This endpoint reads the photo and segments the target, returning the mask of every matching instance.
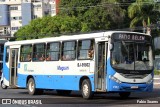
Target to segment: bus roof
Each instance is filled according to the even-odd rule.
[[[147,34],[137,32],[123,31],[105,31],[107,32],[103,32],[89,33],[82,34],[68,35],[64,35],[57,37],[39,38],[41,39],[24,40],[18,41],[6,42],[5,45],[12,45],[25,44],[38,43],[55,41],[55,42],[58,41],[63,41],[61,40],[66,41],[70,40],[85,39],[93,38],[104,37],[108,37],[114,33],[134,33],[146,35]]]

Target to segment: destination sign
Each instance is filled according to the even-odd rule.
[[[120,40],[124,40],[137,41],[146,41],[144,40],[150,41],[151,39],[151,37],[146,35],[139,34],[131,33],[114,33],[112,36],[113,39]]]
[[[119,34],[118,38],[120,39],[129,40],[145,40],[145,36],[141,36],[139,35],[138,37],[138,35],[124,34]]]

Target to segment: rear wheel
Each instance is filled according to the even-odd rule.
[[[35,82],[33,78],[31,78],[28,80],[27,89],[28,87],[28,92],[30,95],[34,95],[37,94],[38,90],[35,88],[36,86]]]
[[[124,99],[125,99],[129,97],[131,93],[129,92],[122,92],[118,94],[121,96],[120,97]]]
[[[81,87],[82,98],[83,97],[85,99],[89,99],[93,97],[93,94],[90,81],[88,80],[90,79],[87,79],[83,80]]]
[[[1,85],[2,90],[3,89],[7,89],[7,87],[3,82],[2,80]]]

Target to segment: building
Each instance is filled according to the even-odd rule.
[[[30,21],[39,17],[41,17],[51,14],[49,15],[53,16],[57,14],[57,3],[60,1],[58,0],[0,0],[0,38],[8,38],[13,37],[15,32],[23,26],[28,25]]]
[[[1,25],[0,28],[0,38],[2,38],[6,39],[10,38],[10,26],[6,25]]]
[[[55,16],[58,12],[59,8],[58,10],[58,5],[60,0],[50,0],[50,4],[51,8],[50,6],[51,14],[50,12],[51,16]]]

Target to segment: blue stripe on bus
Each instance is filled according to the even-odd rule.
[[[118,92],[116,91],[121,92],[151,92],[153,89],[153,83],[149,84],[135,84],[123,83],[119,84],[116,82],[112,80],[110,80],[110,84],[113,84],[111,85],[110,85],[109,89],[110,87],[110,91],[115,92],[113,91]],[[134,88],[134,87],[138,87],[136,88]],[[133,87],[132,89],[131,87],[132,87]]]
[[[3,77],[5,77],[5,79],[9,81],[9,77],[10,79],[9,75],[10,73],[9,72],[9,68],[7,67],[5,58],[7,53],[5,52],[7,52],[6,48],[7,50],[6,46],[4,46],[4,50],[3,61]],[[5,63],[4,64],[4,62],[5,62]]]
[[[114,75],[116,72],[115,71],[111,66],[111,61],[110,63],[111,59],[110,57],[107,61],[107,78],[106,76],[107,81],[107,85],[106,89],[109,91],[114,91],[112,90],[113,84],[110,83],[111,79],[110,81],[109,75]]]
[[[70,90],[77,90],[78,92],[79,88],[79,84],[80,78],[83,76],[67,75],[33,75],[33,76],[35,80],[36,88],[47,89],[55,89]],[[18,87],[25,88],[26,88],[27,84],[26,85],[27,81],[27,79],[26,81],[28,75],[26,75],[18,74],[18,78],[17,81],[18,79],[17,83]],[[93,77],[92,79],[93,75],[89,75],[91,76],[88,76],[91,82],[92,86],[92,91],[94,91],[94,79]]]
[[[3,64],[3,77],[5,77],[5,79],[9,81],[9,76],[10,72],[9,74],[9,69],[6,64]],[[4,71],[5,71],[5,72],[4,73]]]

